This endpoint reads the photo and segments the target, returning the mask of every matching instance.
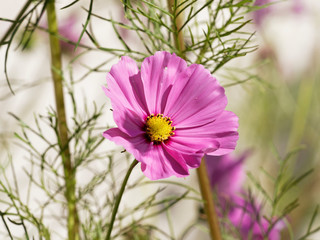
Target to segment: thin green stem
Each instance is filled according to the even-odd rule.
[[[181,26],[182,28],[183,22],[183,15],[182,13],[177,16],[177,12],[178,14],[180,9],[176,6],[179,5],[179,0],[168,0],[168,5],[170,13],[173,15],[172,20],[172,27],[174,31],[173,30],[174,42],[175,46],[178,51],[178,55],[182,58],[185,58],[184,49],[185,51],[185,46],[183,34],[183,31],[180,31]]]
[[[202,196],[202,198],[204,201],[204,207],[207,218],[208,223],[212,240],[222,240],[220,230],[218,218],[215,208],[214,202],[213,200],[211,188],[206,167],[205,161],[204,157],[201,162],[200,166],[197,170],[198,179]]]
[[[119,192],[113,209],[111,218],[110,222],[109,227],[106,238],[104,239],[109,240],[110,240],[111,234],[113,227],[116,215],[122,198],[124,191],[130,175],[133,169],[138,163],[139,162],[135,159],[131,164],[128,170],[121,186],[121,188]]]
[[[290,132],[290,136],[288,141],[287,152],[289,152],[300,144],[303,137],[303,135],[307,126],[307,119],[310,112],[313,93],[314,89],[315,81],[315,77],[311,76],[310,76],[302,81],[301,82],[299,88],[298,99],[293,120],[292,127]]]
[[[47,14],[48,28],[50,40],[51,60],[52,67],[51,67],[54,89],[57,112],[58,130],[58,141],[61,152],[61,156],[63,164],[66,190],[65,194],[68,210],[67,224],[68,226],[68,240],[79,240],[79,220],[76,205],[76,197],[75,193],[76,183],[76,170],[73,166],[70,153],[68,141],[68,129],[66,119],[66,115],[64,99],[63,88],[62,64],[61,57],[61,49],[59,39],[57,38],[58,34],[58,26],[56,17],[55,2],[54,0],[48,0],[46,7]]]
[[[26,12],[30,5],[33,1],[29,0],[23,7],[20,11],[18,15],[14,21],[12,21],[12,24],[0,41],[0,46],[4,44],[6,40],[15,29],[21,18],[25,12]]]
[[[10,230],[6,222],[4,216],[6,215],[0,211],[0,215],[2,220],[4,224],[8,234],[9,234],[10,239],[13,240],[13,238]]]

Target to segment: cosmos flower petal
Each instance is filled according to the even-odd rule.
[[[147,115],[147,110],[144,105],[145,101],[144,96],[140,94],[143,92],[143,85],[141,81],[140,76],[139,70],[135,61],[130,58],[125,56],[121,58],[121,59],[117,64],[113,65],[110,71],[107,75],[107,82],[108,88],[104,88],[106,95],[110,98],[113,108],[121,105],[125,108],[130,109],[140,115],[143,116]]]
[[[200,165],[203,155],[202,153],[196,153],[194,154],[182,154],[183,157],[186,163],[189,168],[198,168]]]
[[[174,175],[178,177],[183,177],[189,175],[188,168],[182,156],[178,156],[180,154],[169,149],[164,148],[160,145],[154,147],[151,143],[147,143],[145,139],[141,136],[135,137],[131,137],[124,133],[118,128],[113,128],[104,132],[103,136],[110,140],[114,141],[116,144],[124,146],[127,151],[133,154],[136,159],[141,163],[141,168],[145,175],[152,180],[170,177],[170,176]],[[174,156],[169,155],[173,154]]]
[[[140,135],[135,137],[131,137],[125,133],[123,132],[118,128],[111,128],[103,133],[103,136],[108,139],[115,142],[117,145],[121,145],[122,146],[129,152],[139,161],[140,158],[141,160],[141,155],[148,151],[149,151],[151,143],[147,143],[144,137]]]
[[[219,156],[227,154],[231,152],[235,149],[237,142],[238,138],[239,138],[237,130],[238,128],[238,117],[232,112],[228,111],[224,111],[220,116],[214,123],[214,127],[212,127],[216,130],[214,131],[218,138],[216,139],[219,141],[220,145],[219,149],[216,151],[212,152],[208,152],[208,156],[209,155]]]
[[[169,177],[174,175],[178,177],[184,177],[189,175],[188,168],[184,167],[185,164],[179,165],[177,158],[178,157],[176,152],[175,156],[170,155],[169,151],[160,145],[153,147],[152,151],[149,151],[144,154],[141,159],[142,165],[141,163],[141,168],[143,172],[149,179],[154,180],[165,178]]]
[[[148,105],[149,113],[161,113],[166,104],[168,95],[172,86],[176,81],[180,80],[181,76],[185,75],[185,71],[187,70],[187,63],[182,59],[174,54],[171,54],[167,52],[156,52],[155,55],[146,58],[143,62],[141,66],[141,76],[143,83],[145,87],[145,95],[148,100],[147,105]]]
[[[237,158],[234,157],[230,154],[225,155],[221,156],[214,156],[206,155],[205,157],[207,166],[208,176],[210,180],[211,186],[219,192],[219,194],[222,194],[231,198],[235,197],[239,193],[242,188],[243,183],[246,175],[243,166],[244,161],[247,157],[247,153],[244,153],[241,157]]]
[[[237,130],[238,126],[238,117],[232,112],[228,111],[224,111],[216,120],[204,125],[196,127],[190,128],[177,128],[176,133],[176,137],[180,137],[183,141],[187,142],[191,141],[192,143],[193,136],[197,136],[199,139],[203,138],[203,141],[199,140],[202,142],[207,142],[205,141],[211,142],[215,141],[219,143],[219,148],[214,151],[206,151],[210,155],[218,156],[226,154],[234,150],[238,139],[238,134]]]
[[[114,120],[120,130],[132,137],[134,137],[140,134],[144,134],[143,128],[144,124],[144,119],[135,112],[129,109],[124,109],[123,106],[116,106],[113,111]]]
[[[187,81],[176,81],[172,88],[168,97],[167,105],[164,114],[170,116],[174,121],[175,126],[182,128],[185,127],[193,127],[205,124],[211,121],[223,112],[227,104],[227,99],[224,93],[224,89],[219,85],[215,78],[212,77],[209,71],[205,69],[202,65],[194,64],[188,68],[189,72],[189,76]]]
[[[172,164],[177,171],[181,177],[188,175],[189,175],[189,169],[186,163],[184,155],[175,149],[170,148],[168,145],[162,144],[162,145],[164,152],[166,152],[171,156],[173,157],[174,161]],[[177,164],[179,165],[176,165]]]
[[[191,150],[193,149],[188,146],[177,142],[175,142],[171,141],[169,145],[168,143],[166,146],[168,150],[169,148],[172,152],[175,151],[179,151],[179,154],[180,156],[184,161],[188,167],[189,168],[196,168],[200,166],[201,160],[204,154],[203,152],[198,152],[196,153]]]
[[[168,144],[171,148],[173,148],[182,153],[187,154],[202,153],[202,156],[203,155],[208,152],[213,152],[219,149],[220,145],[218,141],[214,140],[213,138],[205,137],[199,137],[195,135],[192,135],[187,138],[178,136],[173,137],[171,140]]]

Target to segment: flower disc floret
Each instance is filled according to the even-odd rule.
[[[156,114],[158,115],[151,114],[151,115],[147,117],[145,127],[146,134],[148,139],[155,144],[159,144],[169,139],[169,137],[173,135],[174,133],[175,127],[172,126],[172,122],[170,118],[168,117],[163,117],[163,114]]]

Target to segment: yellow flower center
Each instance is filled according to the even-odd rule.
[[[172,122],[169,117],[163,117],[163,114],[156,114],[158,115],[151,114],[151,115],[147,117],[146,123],[145,125],[145,129],[148,139],[154,143],[155,144],[159,144],[164,141],[168,140],[170,136],[174,134],[175,127],[172,127]]]

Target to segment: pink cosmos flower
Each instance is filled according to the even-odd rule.
[[[122,57],[118,63],[112,66],[111,70],[107,75],[107,82],[108,88],[104,88],[106,94],[110,99],[112,104],[114,120],[118,127],[110,129],[104,132],[103,136],[122,146],[140,162],[143,173],[152,180],[173,176],[182,177],[189,175],[189,169],[198,167],[204,154],[217,155],[226,154],[234,150],[238,136],[237,130],[238,126],[238,117],[233,113],[225,110],[227,99],[223,89],[214,77],[202,65],[194,64],[187,66],[187,62],[175,55],[167,52],[158,52],[152,56],[148,57],[142,62],[140,71],[134,60],[128,57]]]

